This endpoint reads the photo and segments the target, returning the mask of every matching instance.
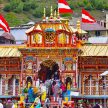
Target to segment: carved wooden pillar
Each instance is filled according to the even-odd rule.
[[[0,95],[2,95],[2,76],[0,76]]]
[[[13,76],[11,75],[6,75],[5,78],[5,95],[8,95],[8,90],[9,92],[8,85],[8,80]]]
[[[79,60],[76,59],[75,63],[76,65],[76,69],[75,67],[76,75],[75,73],[76,77],[76,87],[78,87],[78,62],[77,61]]]
[[[2,84],[3,86],[2,81],[2,76],[0,76],[0,95],[2,95]]]
[[[22,74],[23,78],[22,83],[22,87],[25,87],[26,86],[26,82],[27,74],[25,73]]]
[[[82,74],[82,95],[84,95],[84,74]]]
[[[2,74],[1,78],[2,76],[2,95],[5,95],[5,83],[6,75],[4,74]]]
[[[72,39],[72,35],[73,34],[69,35],[69,46],[71,46]]]
[[[13,96],[15,96],[16,92],[16,87],[15,82],[16,80],[14,75],[13,80]]]
[[[18,78],[19,83],[18,81],[18,90],[15,83],[15,95],[20,95],[20,75],[16,75],[15,78],[15,82]]]
[[[20,87],[20,95],[22,92],[23,82],[23,78],[24,66],[24,57],[22,55],[21,60],[22,63],[21,64],[21,68],[20,79],[20,83],[19,81],[20,85],[19,83]],[[29,38],[30,38],[30,37],[29,36]]]
[[[56,33],[55,38],[55,47],[59,46],[58,45],[58,35]]]
[[[8,79],[5,79],[5,95],[8,95]]]
[[[45,35],[46,34],[42,33],[42,47],[46,46],[45,45]]]

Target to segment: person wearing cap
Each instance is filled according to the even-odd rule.
[[[0,100],[0,108],[3,108],[2,100]]]

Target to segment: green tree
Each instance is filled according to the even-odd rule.
[[[23,3],[21,1],[18,6],[17,6],[15,10],[14,8],[14,12],[19,13],[23,11]]]
[[[31,4],[29,2],[25,2],[23,8],[24,11],[29,11],[31,8]]]
[[[20,24],[21,24],[21,22],[17,17],[15,13],[11,12],[9,14],[8,12],[5,16],[5,17],[7,21],[8,23],[9,21],[9,26],[16,26]]]
[[[7,12],[11,11],[11,6],[9,4],[7,5],[2,9]]]
[[[36,8],[33,13],[34,16],[38,18],[42,18],[43,16],[43,9],[41,8]]]
[[[83,7],[88,10],[92,10],[93,8],[91,4],[89,3],[85,6]]]
[[[10,5],[12,10],[16,9],[20,3],[22,1],[20,0],[10,0]]]

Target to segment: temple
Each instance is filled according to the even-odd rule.
[[[36,81],[38,78],[44,82],[45,80],[53,78],[53,77],[56,71],[58,74],[59,79],[63,82],[67,84],[68,83],[70,84],[70,88],[71,90],[79,93],[78,97],[76,96],[72,96],[73,99],[77,98],[81,98],[92,99],[91,101],[95,101],[98,98],[101,102],[103,98],[102,96],[104,95],[108,95],[108,76],[101,76],[100,74],[107,70],[108,66],[108,45],[106,44],[87,44],[81,39],[79,31],[80,31],[80,23],[78,20],[77,29],[78,31],[74,33],[71,26],[68,24],[68,20],[64,20],[59,17],[59,13],[55,18],[52,14],[49,18],[50,19],[46,18],[45,13],[42,21],[37,23],[32,27],[25,32],[27,36],[27,41],[23,44],[19,45],[13,44],[1,44],[0,47],[0,94],[1,96],[5,95],[12,96],[19,96],[21,92],[22,88],[24,88],[29,81],[33,83],[32,84],[34,87],[36,85]]]

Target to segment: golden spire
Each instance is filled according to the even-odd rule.
[[[77,31],[80,32],[81,28],[80,20],[78,20],[77,23]]]
[[[46,16],[46,8],[44,8],[44,19]]]
[[[50,16],[52,19],[53,16],[53,12],[52,14],[53,9],[52,11],[52,5],[51,7],[51,12]]]
[[[54,19],[58,18],[57,17],[57,13],[55,9],[54,14]]]

